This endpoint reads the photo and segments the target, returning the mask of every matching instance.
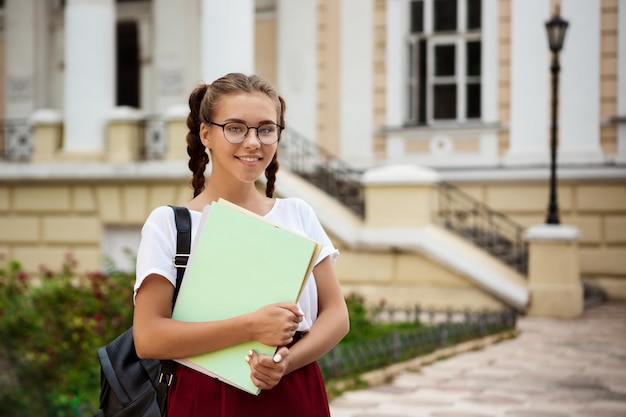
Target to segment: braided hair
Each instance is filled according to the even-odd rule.
[[[187,118],[187,126],[189,130],[186,137],[187,145],[187,152],[190,158],[187,164],[193,175],[191,182],[195,197],[203,191],[205,186],[205,179],[204,174],[209,160],[209,156],[200,137],[200,127],[202,123],[208,124],[213,120],[213,116],[221,99],[225,96],[234,94],[262,92],[275,102],[278,118],[278,125],[285,126],[284,114],[286,107],[285,101],[269,83],[256,75],[247,75],[239,73],[230,73],[216,80],[211,84],[202,84],[196,87],[190,95],[189,100],[190,113]],[[276,152],[265,171],[266,183],[266,197],[272,197],[275,189],[276,176],[279,166]]]

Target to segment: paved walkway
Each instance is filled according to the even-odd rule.
[[[480,350],[467,352],[422,367],[415,371],[403,371],[390,383],[345,393],[331,402],[331,416],[336,417],[626,417],[626,303],[605,303],[599,306],[589,308],[580,319],[565,320],[522,317],[518,322],[519,335],[515,338],[495,344]]]

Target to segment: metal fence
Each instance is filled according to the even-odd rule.
[[[413,318],[417,319],[421,317],[447,318],[424,326],[417,326],[417,320],[415,329],[398,331],[375,339],[348,343],[342,343],[338,345],[318,361],[323,375],[325,379],[334,379],[356,375],[433,352],[437,349],[508,330],[514,329],[517,321],[517,314],[515,310],[506,310],[499,312],[430,312],[416,309],[394,311],[412,312],[418,312]]]

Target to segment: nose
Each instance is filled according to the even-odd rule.
[[[243,141],[244,145],[247,146],[253,145],[258,148],[261,144],[260,138],[258,136],[258,128],[254,127],[249,127]],[[253,128],[255,131],[254,133],[250,133]]]

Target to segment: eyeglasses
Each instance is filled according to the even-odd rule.
[[[231,122],[223,124],[219,124],[211,121],[210,124],[218,126],[222,128],[225,139],[232,144],[239,144],[243,142],[250,129],[256,129],[256,135],[260,143],[266,145],[271,145],[277,142],[284,127],[273,123],[265,123],[256,127],[250,127],[243,123],[239,122]]]

